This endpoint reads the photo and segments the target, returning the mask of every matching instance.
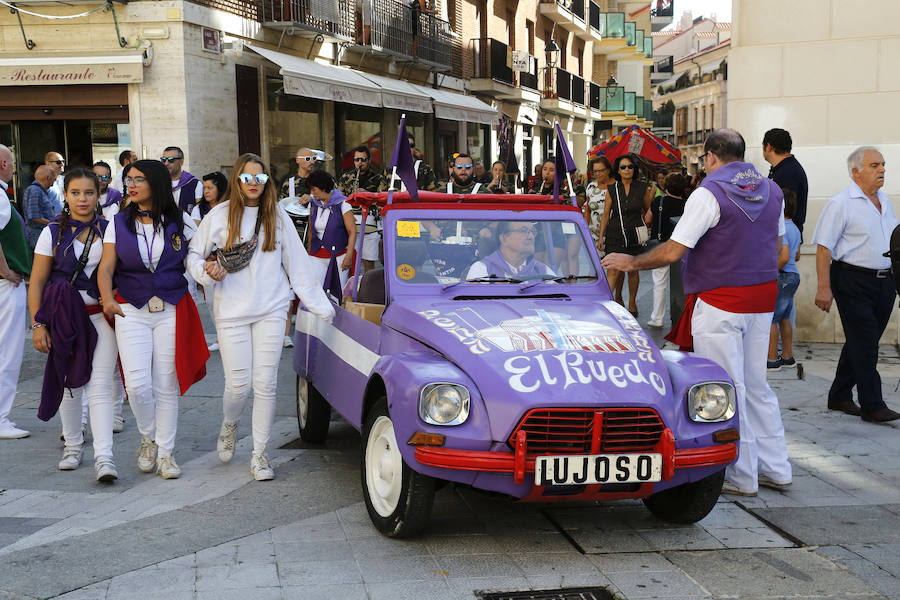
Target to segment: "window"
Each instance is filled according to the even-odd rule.
[[[715,104],[713,103],[714,104],[710,104],[710,114],[709,123],[710,129],[715,129],[714,112]]]
[[[508,35],[508,45],[511,51],[516,49],[516,31],[515,12],[512,10],[506,10],[506,20]]]
[[[560,48],[560,66],[562,69],[566,69],[567,63],[567,34],[563,33],[564,37],[562,37],[558,44]]]
[[[702,125],[701,129],[706,131],[707,127],[707,110],[706,106],[702,106]]]
[[[270,149],[270,161],[273,177],[278,181],[296,171],[295,155],[300,147],[322,148],[320,116],[322,108],[322,101],[285,93],[281,77],[266,77],[266,119]]]
[[[528,53],[534,56],[535,54],[535,27],[534,22],[530,20],[526,20],[526,32],[528,48]]]

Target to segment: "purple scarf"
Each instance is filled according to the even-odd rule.
[[[52,270],[50,277],[50,282],[62,281],[69,282],[81,255],[76,256],[74,245],[75,240],[86,228],[93,228],[95,232],[95,243],[102,238],[108,224],[107,221],[95,215],[89,222],[83,222],[73,219],[69,219],[65,230],[60,234],[60,216],[55,217],[48,226],[55,251]],[[89,278],[82,270],[74,283],[75,289],[86,291],[92,298],[99,299],[99,293],[96,268]]]
[[[505,260],[499,249],[482,260],[486,267],[488,276],[505,277],[509,277],[517,279],[522,279],[538,277],[548,274],[546,266],[532,256],[527,259],[520,270],[516,273],[509,272],[509,265]]]
[[[766,205],[769,197],[767,179],[757,171],[751,163],[734,161],[720,167],[710,174],[706,176],[700,185],[715,194],[714,185],[752,222],[756,221]]]
[[[106,208],[114,204],[119,204],[123,197],[121,192],[114,188],[110,187],[107,190],[107,198],[105,203],[101,205],[101,208]]]
[[[310,243],[310,251],[314,254],[323,248],[329,251],[331,256],[322,288],[337,298],[340,303],[342,299],[342,292],[340,282],[340,274],[337,264],[337,252],[346,248],[349,240],[349,235],[344,224],[341,212],[341,206],[346,198],[336,187],[327,202],[324,203],[312,196],[310,220],[311,230],[313,234]],[[318,237],[315,226],[318,210],[326,208],[332,209],[321,240]]]

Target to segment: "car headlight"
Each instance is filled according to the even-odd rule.
[[[466,387],[451,383],[431,383],[421,389],[419,399],[419,417],[427,423],[437,425],[457,425],[465,422],[469,414],[470,400],[470,394]]]
[[[711,382],[693,385],[690,389],[688,395],[688,407],[690,418],[698,422],[718,422],[730,419],[735,413],[735,392],[732,385],[724,382]]]

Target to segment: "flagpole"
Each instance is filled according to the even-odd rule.
[[[566,176],[569,189],[570,193],[570,200],[573,206],[577,206],[577,202],[575,193],[571,177],[571,173],[566,172]]]

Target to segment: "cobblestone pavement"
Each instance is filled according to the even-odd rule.
[[[452,486],[438,491],[432,525],[419,540],[397,541],[381,537],[368,521],[359,486],[359,435],[343,421],[334,420],[328,444],[313,447],[298,441],[290,350],[282,358],[273,458],[277,480],[258,484],[249,478],[249,415],[240,423],[237,453],[231,464],[220,464],[214,449],[221,416],[221,362],[214,352],[207,378],[183,397],[175,454],[185,473],[176,481],[138,472],[134,455],[139,439],[129,412],[126,431],[114,437],[120,479],[110,486],[94,482],[90,448],[82,467],[69,473],[55,469],[61,450],[59,420],[42,423],[35,418],[43,366],[43,357],[29,349],[12,418],[33,433],[29,439],[0,442],[0,598],[127,599],[391,599],[471,599],[486,591],[541,590],[577,586],[602,586],[626,599],[900,598],[900,448],[896,426],[870,424],[824,407],[839,346],[799,344],[795,351],[805,378],[792,369],[769,374],[781,402],[795,482],[786,493],[762,489],[756,498],[723,496],[714,511],[697,525],[676,526],[654,519],[638,501],[588,506],[520,505],[503,498]],[[897,409],[900,357],[895,347],[882,347],[881,372],[886,398]],[[649,286],[644,282],[639,305],[643,323],[649,314]]]

